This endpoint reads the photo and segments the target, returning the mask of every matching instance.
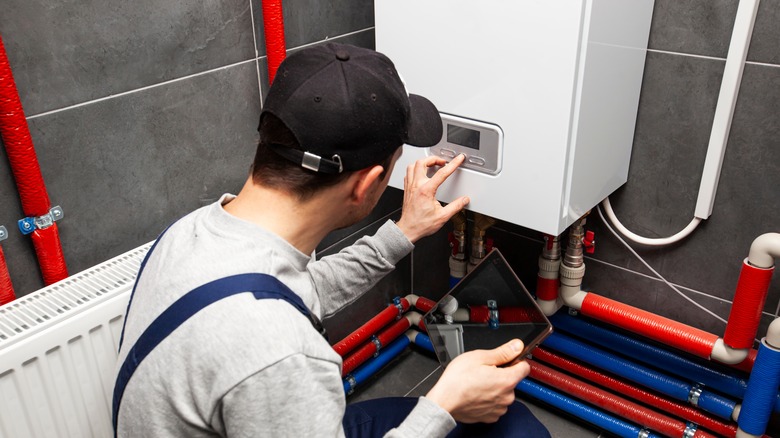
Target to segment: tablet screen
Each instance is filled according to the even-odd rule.
[[[424,323],[439,360],[445,366],[458,355],[466,351],[477,349],[493,349],[515,338],[521,339],[526,346],[521,356],[525,356],[548,335],[552,332],[552,326],[535,301],[498,250],[494,249],[467,275],[424,316]]]

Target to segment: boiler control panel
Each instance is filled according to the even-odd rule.
[[[499,126],[492,124],[473,120],[453,115],[442,113],[443,131],[442,140],[436,145],[430,148],[429,154],[443,157],[448,162],[459,154],[464,154],[467,158],[461,167],[471,169],[478,172],[494,175],[500,173],[502,166],[503,132]]]

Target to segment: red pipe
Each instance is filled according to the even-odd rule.
[[[686,423],[667,416],[643,406],[559,372],[532,360],[527,360],[531,368],[530,377],[557,389],[588,402],[640,425],[646,427],[670,437],[679,437],[684,436],[686,429]],[[697,438],[714,438],[714,435],[698,429],[693,436]]]
[[[732,348],[741,349],[753,347],[766,297],[774,270],[774,266],[768,269],[751,266],[746,259],[743,264],[724,336],[724,343]]]
[[[501,323],[536,322],[540,322],[544,321],[539,316],[539,312],[535,309],[524,307],[498,307],[499,321]],[[469,321],[473,323],[488,323],[489,319],[489,310],[487,306],[469,306]]]
[[[397,319],[400,314],[405,312],[409,309],[410,305],[407,299],[403,298],[400,300],[402,311],[394,304],[390,305],[377,315],[332,347],[342,357],[364,342],[369,337],[391,322]]]
[[[377,345],[373,342],[368,342],[354,353],[343,360],[342,377],[344,377],[363,363],[372,357],[378,350]],[[403,334],[411,325],[408,319],[402,318],[385,330],[376,336],[381,346],[385,346]]]
[[[51,206],[40,169],[24,113],[3,43],[0,36],[0,131],[18,190],[25,216],[30,217],[37,217],[49,214]],[[52,226],[46,229],[37,230],[31,235],[46,286],[69,276],[68,275],[56,226]]]
[[[12,301],[16,298],[14,292],[12,283],[8,272],[2,247],[0,247],[0,305],[8,303]]]
[[[537,347],[533,352],[533,358],[542,361],[580,377],[646,404],[656,407],[675,416],[697,424],[722,436],[732,438],[736,436],[737,428],[734,424],[728,424],[707,415],[701,411],[691,407],[636,387],[614,377],[609,376],[554,353],[544,347]]]
[[[709,359],[714,346],[719,337],[707,332],[681,323],[589,292],[584,299],[580,310],[583,314],[620,327],[625,328],[643,336],[662,342],[679,349]]]
[[[424,314],[430,311],[437,303],[434,301],[424,297],[418,297],[415,303],[414,307]]]
[[[537,285],[536,294],[537,298],[547,301],[552,301],[557,299],[560,282],[559,279],[547,279],[537,275]]]
[[[268,70],[269,78],[269,84],[273,82],[277,69],[286,56],[286,47],[284,33],[284,26],[282,0],[262,0],[262,8]]]

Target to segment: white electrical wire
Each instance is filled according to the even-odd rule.
[[[615,214],[607,197],[601,202],[610,221],[623,235],[633,242],[649,246],[665,246],[679,241],[688,236],[700,223],[702,219],[695,216],[692,221],[682,230],[672,236],[664,238],[649,238],[637,235],[626,228],[618,219]],[[601,215],[601,209],[599,211]]]
[[[703,311],[709,314],[718,320],[724,323],[728,322],[721,317],[697,302],[683,293],[676,287],[668,281],[645,261],[629,244],[618,235],[605,219],[600,205],[598,207],[598,213],[605,225],[609,230],[633,255],[651,271],[661,280],[672,289],[688,301]]]

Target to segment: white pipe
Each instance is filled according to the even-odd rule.
[[[411,326],[412,325],[418,327],[419,327],[422,320],[423,315],[415,311],[409,311],[404,314],[404,318],[405,318],[409,321]]]
[[[766,233],[756,238],[751,245],[748,257],[748,262],[753,266],[766,269],[773,267],[777,258],[780,257],[780,233]]]
[[[410,304],[410,306],[414,307],[419,297],[420,296],[418,296],[414,294],[409,294],[404,297]]]
[[[697,218],[706,219],[711,215],[731,126],[747,54],[751,39],[756,16],[759,5],[759,0],[741,0],[738,7],[716,108],[696,206],[694,214]]]
[[[767,330],[767,334],[765,339],[767,344],[772,347],[776,349],[780,349],[780,318],[776,318],[769,326]]]
[[[694,231],[700,223],[702,219],[695,217],[692,220],[685,228],[672,236],[664,238],[649,238],[638,235],[629,230],[619,221],[614,212],[609,201],[609,198],[605,198],[601,203],[609,219],[618,231],[633,242],[649,246],[665,246],[682,240]]]
[[[580,289],[585,270],[585,264],[578,267],[568,267],[565,263],[561,265],[560,276],[561,285],[560,292],[560,297],[565,305],[580,311],[584,300],[588,293]]]
[[[713,346],[711,354],[711,358],[725,364],[736,364],[740,363],[746,359],[750,349],[735,349],[725,344],[722,338],[719,337]]]
[[[543,300],[537,298],[537,303],[540,308],[545,316],[551,316],[555,314],[563,305],[562,299],[550,300]]]

